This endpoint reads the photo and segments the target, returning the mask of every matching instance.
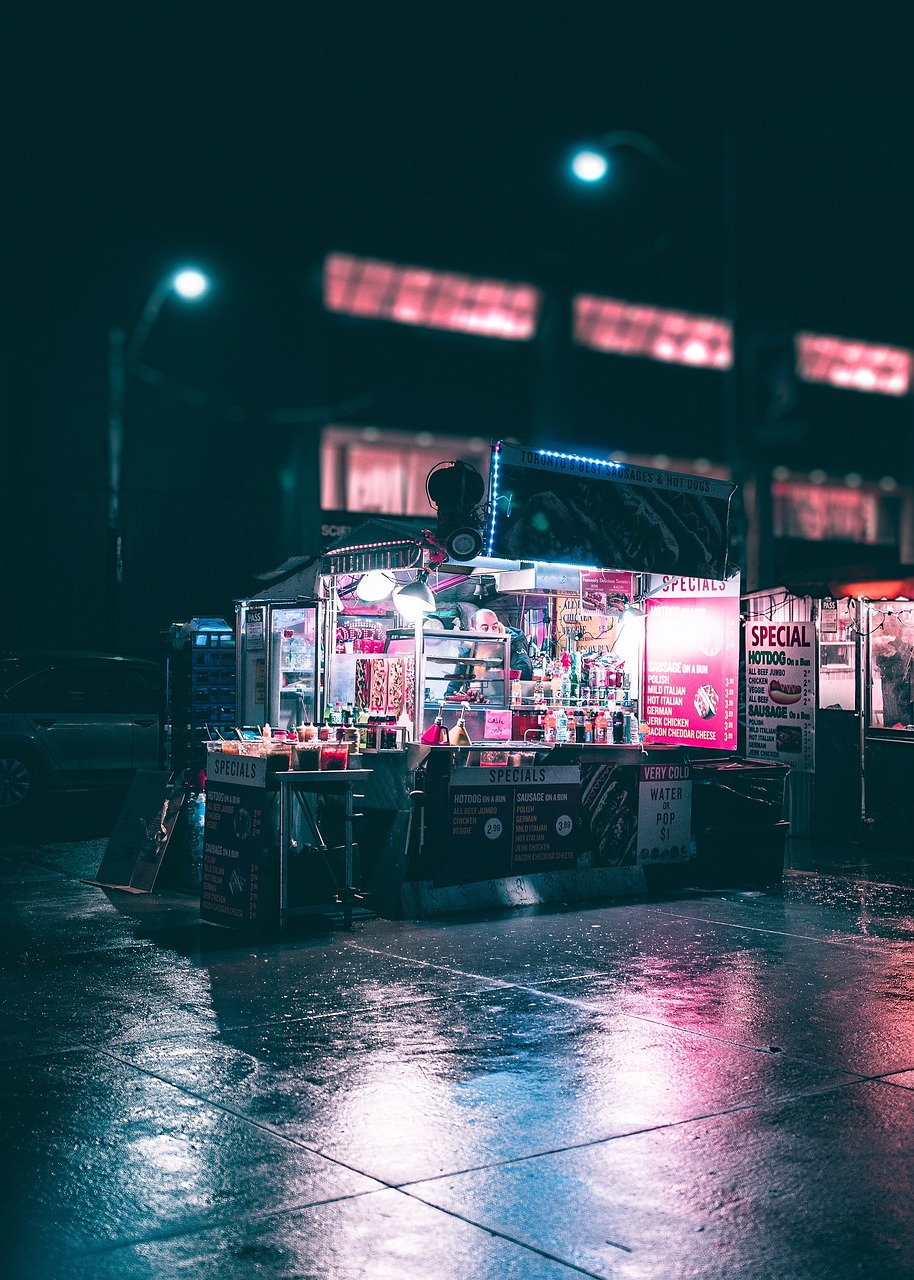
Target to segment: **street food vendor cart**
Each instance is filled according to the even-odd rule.
[[[727,559],[727,525],[733,487],[729,482],[499,444],[494,451],[484,553],[467,562],[449,560],[433,536],[399,535],[388,522],[368,521],[321,557],[325,715],[343,714],[387,729],[360,735],[359,762],[373,774],[365,786],[362,868],[375,905],[387,913],[422,914],[487,903],[521,903],[642,891],[651,869],[689,861],[694,852],[690,826],[691,766],[696,754],[735,751],[740,588]],[[512,637],[523,635],[533,672],[527,679],[512,664]],[[503,633],[473,629],[481,607],[497,614]]]
[[[423,915],[475,906],[603,897],[643,892],[652,876],[694,858],[691,810],[693,762],[736,751],[740,583],[728,560],[730,482],[499,443],[493,449],[482,553],[462,561],[434,531],[372,517],[323,552],[301,594],[277,583],[269,600],[238,603],[239,705],[240,735],[262,733],[288,752],[289,779],[273,790],[291,794],[309,741],[345,742],[349,767],[360,769],[358,819],[349,803],[342,902],[367,889],[373,909],[387,915]],[[277,823],[282,883],[298,848],[314,848],[313,823],[297,822],[287,802]]]

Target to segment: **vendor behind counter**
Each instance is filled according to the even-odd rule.
[[[526,637],[522,631],[503,622],[492,607],[483,607],[470,614],[467,630],[478,632],[510,636],[510,668],[519,673],[518,679],[532,679],[533,667]],[[487,646],[485,642],[478,640],[461,646],[460,657],[468,659],[501,657],[500,645]],[[447,687],[447,694],[463,692],[469,682],[478,677],[471,661],[457,665],[457,669],[465,679],[452,681]]]

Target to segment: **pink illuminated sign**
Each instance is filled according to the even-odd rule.
[[[811,333],[798,333],[795,337],[797,375],[806,381],[826,384],[868,392],[900,396],[907,394],[910,386],[912,356],[909,350]]]
[[[574,297],[574,339],[581,345],[618,354],[643,356],[662,361],[701,367],[724,369],[731,367],[733,360],[732,326],[724,319],[675,311],[580,293]]]
[[[646,600],[644,702],[641,714],[650,741],[731,750],[737,747],[737,687],[739,663],[739,577],[724,581],[700,578],[654,576],[650,586],[657,593]]]
[[[331,252],[325,259],[323,280],[324,302],[328,310],[352,315],[393,321],[404,324],[470,333],[510,340],[528,340],[535,333],[540,302],[540,291],[532,285],[469,276],[415,267]]]

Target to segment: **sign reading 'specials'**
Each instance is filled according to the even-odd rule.
[[[499,443],[493,450],[491,512],[486,551],[490,556],[649,572],[725,578],[728,574],[728,526],[730,505],[736,486],[729,481]]]
[[[277,900],[273,884],[275,860],[268,845],[267,818],[266,759],[211,751],[207,756],[205,825],[200,915],[206,921],[237,926],[262,925],[276,915]]]
[[[578,766],[523,765],[519,766],[465,767],[453,770],[448,795],[448,841],[439,858],[438,883],[453,883],[564,869],[575,866],[580,835],[580,771]]]
[[[230,781],[240,783],[247,786],[264,787],[266,783],[266,759],[262,757],[247,756],[225,753],[212,752],[208,755],[206,773],[207,779],[211,781]]]

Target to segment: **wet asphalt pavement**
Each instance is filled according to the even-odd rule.
[[[118,805],[78,799],[0,837],[0,1276],[76,1280],[267,1277],[397,1280],[569,1280],[573,1277],[783,1279],[914,1276],[914,861],[791,847],[784,887],[762,892],[719,891],[418,922],[358,918],[350,934],[324,919],[300,922],[283,941],[258,941],[200,921],[194,897],[170,890],[140,897],[92,886]]]

